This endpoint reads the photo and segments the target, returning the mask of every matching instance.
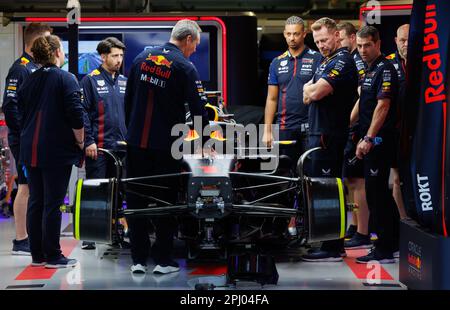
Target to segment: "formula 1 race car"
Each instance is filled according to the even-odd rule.
[[[321,150],[317,148],[306,151],[299,159],[296,174],[292,171],[289,159],[280,155],[276,168],[271,171],[259,171],[260,164],[269,156],[209,156],[183,155],[183,171],[178,173],[131,178],[122,178],[122,163],[117,155],[107,150],[100,150],[114,158],[117,170],[115,178],[103,179],[77,180],[75,203],[71,210],[73,217],[74,237],[79,240],[87,240],[110,244],[120,242],[123,238],[123,228],[118,219],[125,217],[146,217],[150,220],[159,217],[175,217],[178,222],[178,238],[186,242],[188,259],[194,259],[207,253],[218,259],[228,259],[228,282],[233,283],[238,280],[251,280],[263,284],[276,284],[278,279],[272,251],[275,243],[278,247],[295,239],[301,242],[315,242],[343,238],[346,226],[346,207],[342,181],[338,178],[311,178],[303,175],[303,164],[310,153]],[[133,192],[148,200],[148,207],[141,209],[126,209],[123,203],[133,184],[141,184],[139,193]],[[154,188],[170,191],[177,203],[171,203],[153,195]],[[225,121],[225,126],[236,125]],[[167,181],[161,187],[161,180]]]

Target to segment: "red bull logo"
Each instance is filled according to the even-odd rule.
[[[170,68],[172,64],[172,61],[168,61],[165,57],[166,56],[158,55],[152,55],[150,53],[146,59],[151,61],[155,64],[159,66],[164,66],[168,68]]]
[[[411,254],[408,254],[408,263],[413,266],[420,271],[422,263],[421,258]]]
[[[30,62],[27,58],[23,57],[21,59],[21,65],[25,66]]]

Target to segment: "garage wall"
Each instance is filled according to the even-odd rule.
[[[4,27],[0,22],[0,107],[2,105],[5,81],[8,71],[13,62],[20,56],[22,49],[22,42],[17,42],[15,34],[19,31],[21,31],[17,26],[11,23]],[[0,21],[3,19],[2,13],[0,13]]]

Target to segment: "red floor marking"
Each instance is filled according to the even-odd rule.
[[[193,270],[193,271],[188,274],[192,275],[222,275],[227,273],[227,266],[201,266],[203,267],[198,267]]]
[[[32,267],[31,264],[25,268],[14,280],[44,280],[49,279],[56,273],[57,269],[47,269],[44,267]],[[60,241],[63,254],[68,257],[80,241],[73,239],[62,239]]]
[[[380,277],[376,272],[372,272],[375,267],[369,269],[367,264],[360,264],[356,263],[356,258],[362,256],[367,255],[368,250],[364,249],[359,250],[346,250],[348,256],[344,260],[349,267],[358,279],[363,279],[363,280],[367,279],[369,274],[370,279],[390,280],[394,280],[392,276],[384,269],[382,265],[380,265]]]

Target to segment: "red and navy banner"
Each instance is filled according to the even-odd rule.
[[[405,183],[405,201],[410,215],[425,227],[430,228],[434,232],[447,236],[450,228],[450,207],[448,200],[450,177],[449,168],[450,140],[447,106],[449,83],[449,62],[450,52],[449,48],[450,30],[448,19],[450,15],[450,1],[444,0],[414,0],[408,46],[407,86],[406,99],[402,108],[403,115],[401,153],[400,158],[410,158],[403,162],[402,177]]]

